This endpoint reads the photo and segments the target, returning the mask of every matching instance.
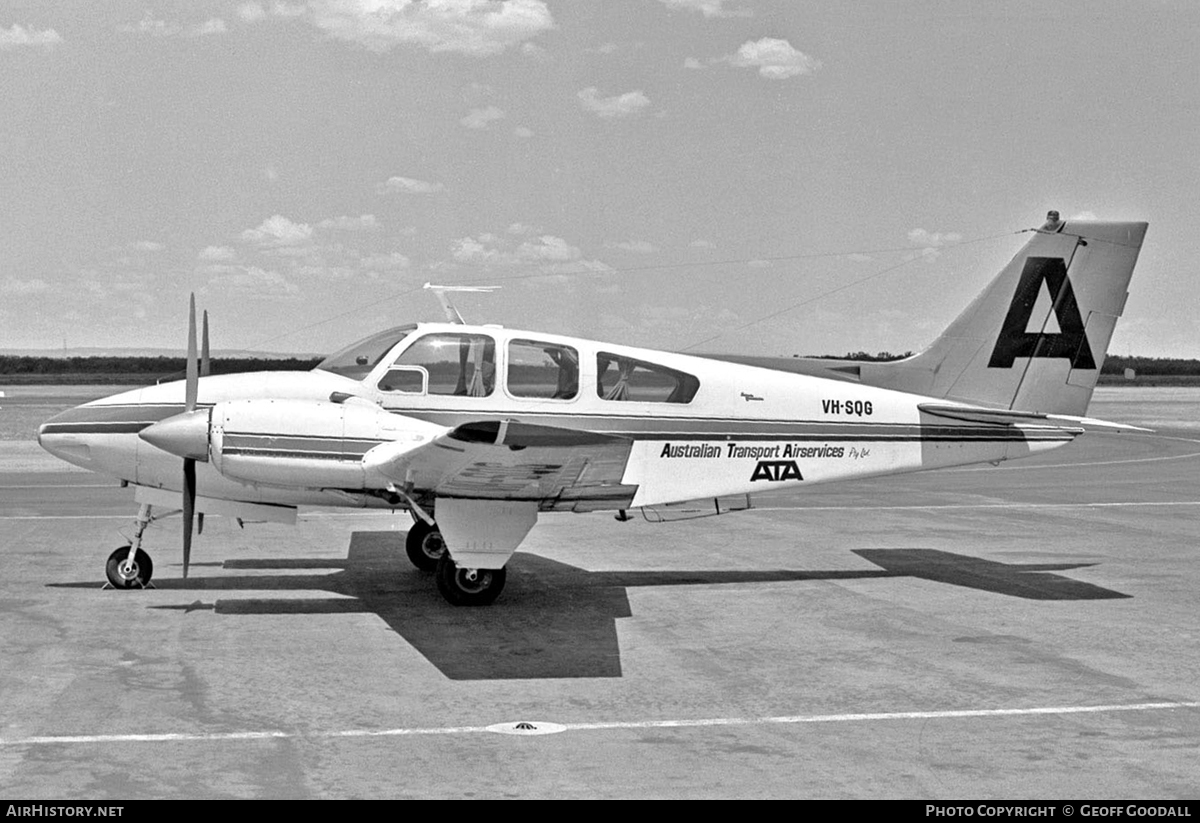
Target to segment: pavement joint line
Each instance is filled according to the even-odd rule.
[[[1186,459],[1200,456],[1200,452],[1192,452],[1187,454],[1117,460],[1080,462],[1074,463],[1062,463],[1035,465],[989,466],[964,468],[949,468],[936,470],[945,473],[984,472],[1053,469],[1071,468],[1159,462]]]
[[[1098,508],[1153,507],[1177,507],[1200,506],[1200,501],[1126,501],[1120,502],[1044,503],[993,503],[868,506],[855,505],[833,506],[754,506],[744,512],[782,511],[787,512],[836,511],[850,509],[857,511],[1007,509],[1025,510]],[[105,519],[132,520],[134,515],[66,515],[41,514],[37,515],[0,515],[0,520],[101,520]],[[303,514],[299,516],[299,521],[330,519],[397,516],[389,512],[331,512]]]
[[[1014,509],[1027,510],[1093,508],[1156,507],[1187,506],[1199,506],[1200,501],[1129,501],[1125,502],[1063,503],[992,503],[867,506],[848,505],[844,506],[789,506],[783,507],[755,506],[744,511],[800,512],[853,509],[857,511],[901,510]]]
[[[746,717],[580,723],[561,724],[563,731],[590,731],[751,726],[944,719],[963,719],[1175,710],[1200,708],[1200,700],[1105,705],[923,711]],[[443,736],[496,733],[493,726],[453,726],[449,727],[401,728],[376,730],[356,729],[336,731],[292,732],[278,730],[210,733],[115,734],[43,736],[8,739],[0,738],[0,749],[36,745],[182,742],[204,742],[309,739],[341,739],[420,736]]]

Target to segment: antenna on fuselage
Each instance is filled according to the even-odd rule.
[[[491,292],[497,290],[500,286],[482,286],[478,287],[437,285],[427,282],[423,289],[432,290],[442,307],[448,322],[456,324],[466,324],[461,315],[447,296],[447,292]]]

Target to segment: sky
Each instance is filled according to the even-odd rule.
[[[0,1],[0,350],[108,347],[184,349],[188,293],[211,313],[213,348],[325,353],[388,326],[443,317],[425,283],[502,287],[453,298],[466,320],[678,351],[779,355],[918,350],[928,344],[1023,245],[1019,230],[1042,224],[1049,208],[1071,217],[1150,221],[1148,234],[1111,353],[1200,358],[1200,305],[1194,284],[1200,258],[1200,3],[1184,0],[805,2],[801,0],[372,0],[25,2]]]

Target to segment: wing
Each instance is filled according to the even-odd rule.
[[[620,508],[628,504],[637,488],[621,484],[633,441],[629,439],[583,431],[503,420],[486,420],[464,424],[418,446],[388,443],[373,448],[363,459],[367,471],[420,491],[429,491],[440,497],[479,499],[537,501],[541,510],[586,510]]]

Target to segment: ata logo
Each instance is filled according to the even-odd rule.
[[[750,479],[751,481],[766,480],[770,481],[803,480],[802,476],[796,461],[759,461]]]
[[[1017,358],[1067,358],[1075,369],[1096,369],[1095,362],[1064,260],[1060,258],[1029,257],[1026,263],[988,366],[992,368],[1010,368]],[[1043,282],[1047,285],[1060,333],[1028,333],[1027,328]]]

